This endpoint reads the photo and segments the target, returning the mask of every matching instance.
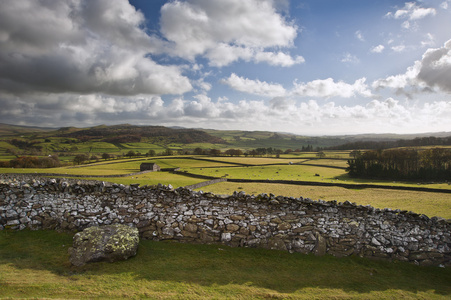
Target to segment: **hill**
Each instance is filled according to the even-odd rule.
[[[125,143],[136,142],[165,143],[163,144],[176,143],[186,144],[195,143],[210,143],[214,144],[226,142],[220,138],[210,135],[204,131],[191,129],[176,129],[160,126],[138,126],[126,124],[120,124],[122,125],[105,126],[105,125],[77,130],[73,129],[67,129],[59,136],[66,137],[76,138],[82,141],[90,141],[94,140],[112,143]]]
[[[0,123],[0,135],[1,137],[10,136],[15,136],[23,134],[38,133],[42,133],[54,130],[56,129],[54,128],[37,127],[31,126],[23,126]]]
[[[127,124],[113,125],[101,125],[87,128],[67,127],[57,129],[0,124],[0,151],[5,157],[11,154],[24,154],[75,153],[120,153],[131,150],[145,153],[151,149],[162,151],[166,149],[179,150],[192,150],[199,147],[203,149],[228,149],[232,148],[243,149],[269,148],[287,150],[310,149],[314,150],[319,148],[340,150],[359,149],[371,149],[407,146],[438,145],[448,145],[451,140],[451,132],[446,132],[410,135],[384,134],[345,135],[339,136],[304,136],[287,133],[264,131],[221,130],[178,128],[173,128],[161,126],[139,126]]]

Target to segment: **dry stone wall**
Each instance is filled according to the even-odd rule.
[[[398,210],[378,209],[368,206],[358,206],[349,202],[339,203],[335,201],[314,201],[307,198],[277,197],[271,194],[249,195],[241,192],[226,196],[197,192],[183,188],[173,189],[169,186],[108,185],[102,182],[88,183],[57,179],[5,179],[0,179],[0,230],[49,229],[76,231],[92,226],[108,224],[125,224],[138,228],[141,238],[159,240],[166,239],[197,243],[223,243],[231,246],[260,247],[321,255],[328,254],[338,256],[359,255],[365,257],[410,261],[423,265],[451,266],[451,225],[448,220]]]

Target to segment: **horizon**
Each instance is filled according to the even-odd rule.
[[[168,128],[175,129],[202,130],[229,131],[258,132],[266,132],[278,134],[282,134],[298,136],[313,137],[335,137],[358,136],[363,136],[367,135],[372,136],[386,135],[390,135],[397,136],[395,135],[403,136],[426,137],[431,136],[442,137],[442,135],[447,136],[451,136],[451,131],[424,132],[420,132],[404,134],[388,132],[376,133],[367,132],[361,133],[348,133],[332,135],[320,135],[298,134],[290,132],[286,132],[265,130],[241,130],[237,129],[225,130],[209,128],[199,128],[201,127],[193,128],[180,126],[162,126]],[[45,129],[50,130],[57,130],[65,128],[75,128],[83,130],[86,129],[104,126],[118,126],[125,125],[141,127],[150,126],[161,126],[163,125],[139,125],[127,123],[115,124],[108,125],[104,124],[99,124],[86,127],[69,126],[57,127],[44,127],[29,125],[31,126],[26,125],[8,124],[0,122],[0,125],[15,126],[29,128]]]
[[[156,126],[251,131],[266,131],[308,136],[332,136],[378,134],[423,134],[451,132],[451,0],[401,1],[397,0],[363,1],[306,0],[301,2],[289,0],[174,0],[60,1],[56,4],[31,0],[0,2],[0,115],[2,122],[22,126],[57,128],[66,127],[86,128],[103,125],[132,124],[139,126]]]

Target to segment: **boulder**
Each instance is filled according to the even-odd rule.
[[[87,228],[81,232],[75,234],[73,240],[73,247],[69,248],[70,262],[76,266],[82,266],[87,263],[93,262],[104,261],[112,262],[121,260],[125,260],[135,255],[137,251],[139,240],[139,234],[138,229],[124,225],[116,224],[117,225],[97,226]]]

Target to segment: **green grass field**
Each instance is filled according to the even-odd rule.
[[[316,200],[320,199],[330,201],[335,200],[339,202],[349,201],[354,202],[360,205],[370,205],[377,208],[387,208],[407,210],[426,215],[430,217],[436,216],[451,219],[451,193],[438,193],[411,191],[378,189],[369,188],[361,189],[350,189],[339,187],[310,186],[273,184],[269,183],[241,183],[223,182],[203,187],[199,189],[207,192],[211,192],[215,194],[231,194],[235,191],[243,191],[249,194],[272,193],[276,195],[282,195],[290,197],[299,197],[310,198]]]
[[[67,251],[72,243],[72,235],[50,231],[0,231],[0,297],[4,299],[42,298],[134,299],[142,298],[159,299],[449,299],[451,295],[451,270],[437,267],[422,267],[407,263],[374,261],[357,257],[336,258],[329,256],[316,256],[262,249],[240,248],[230,248],[223,245],[195,245],[167,242],[141,241],[136,256],[125,261],[113,263],[98,262],[79,267],[70,266]]]
[[[139,183],[141,186],[146,185],[156,185],[160,183],[166,185],[171,185],[175,188],[182,187],[199,183],[206,180],[194,178],[182,175],[167,173],[169,172],[152,172],[138,175],[123,177],[108,178],[98,177],[93,178],[91,177],[83,177],[77,179],[83,179],[90,180],[94,179],[96,180],[127,185]]]

